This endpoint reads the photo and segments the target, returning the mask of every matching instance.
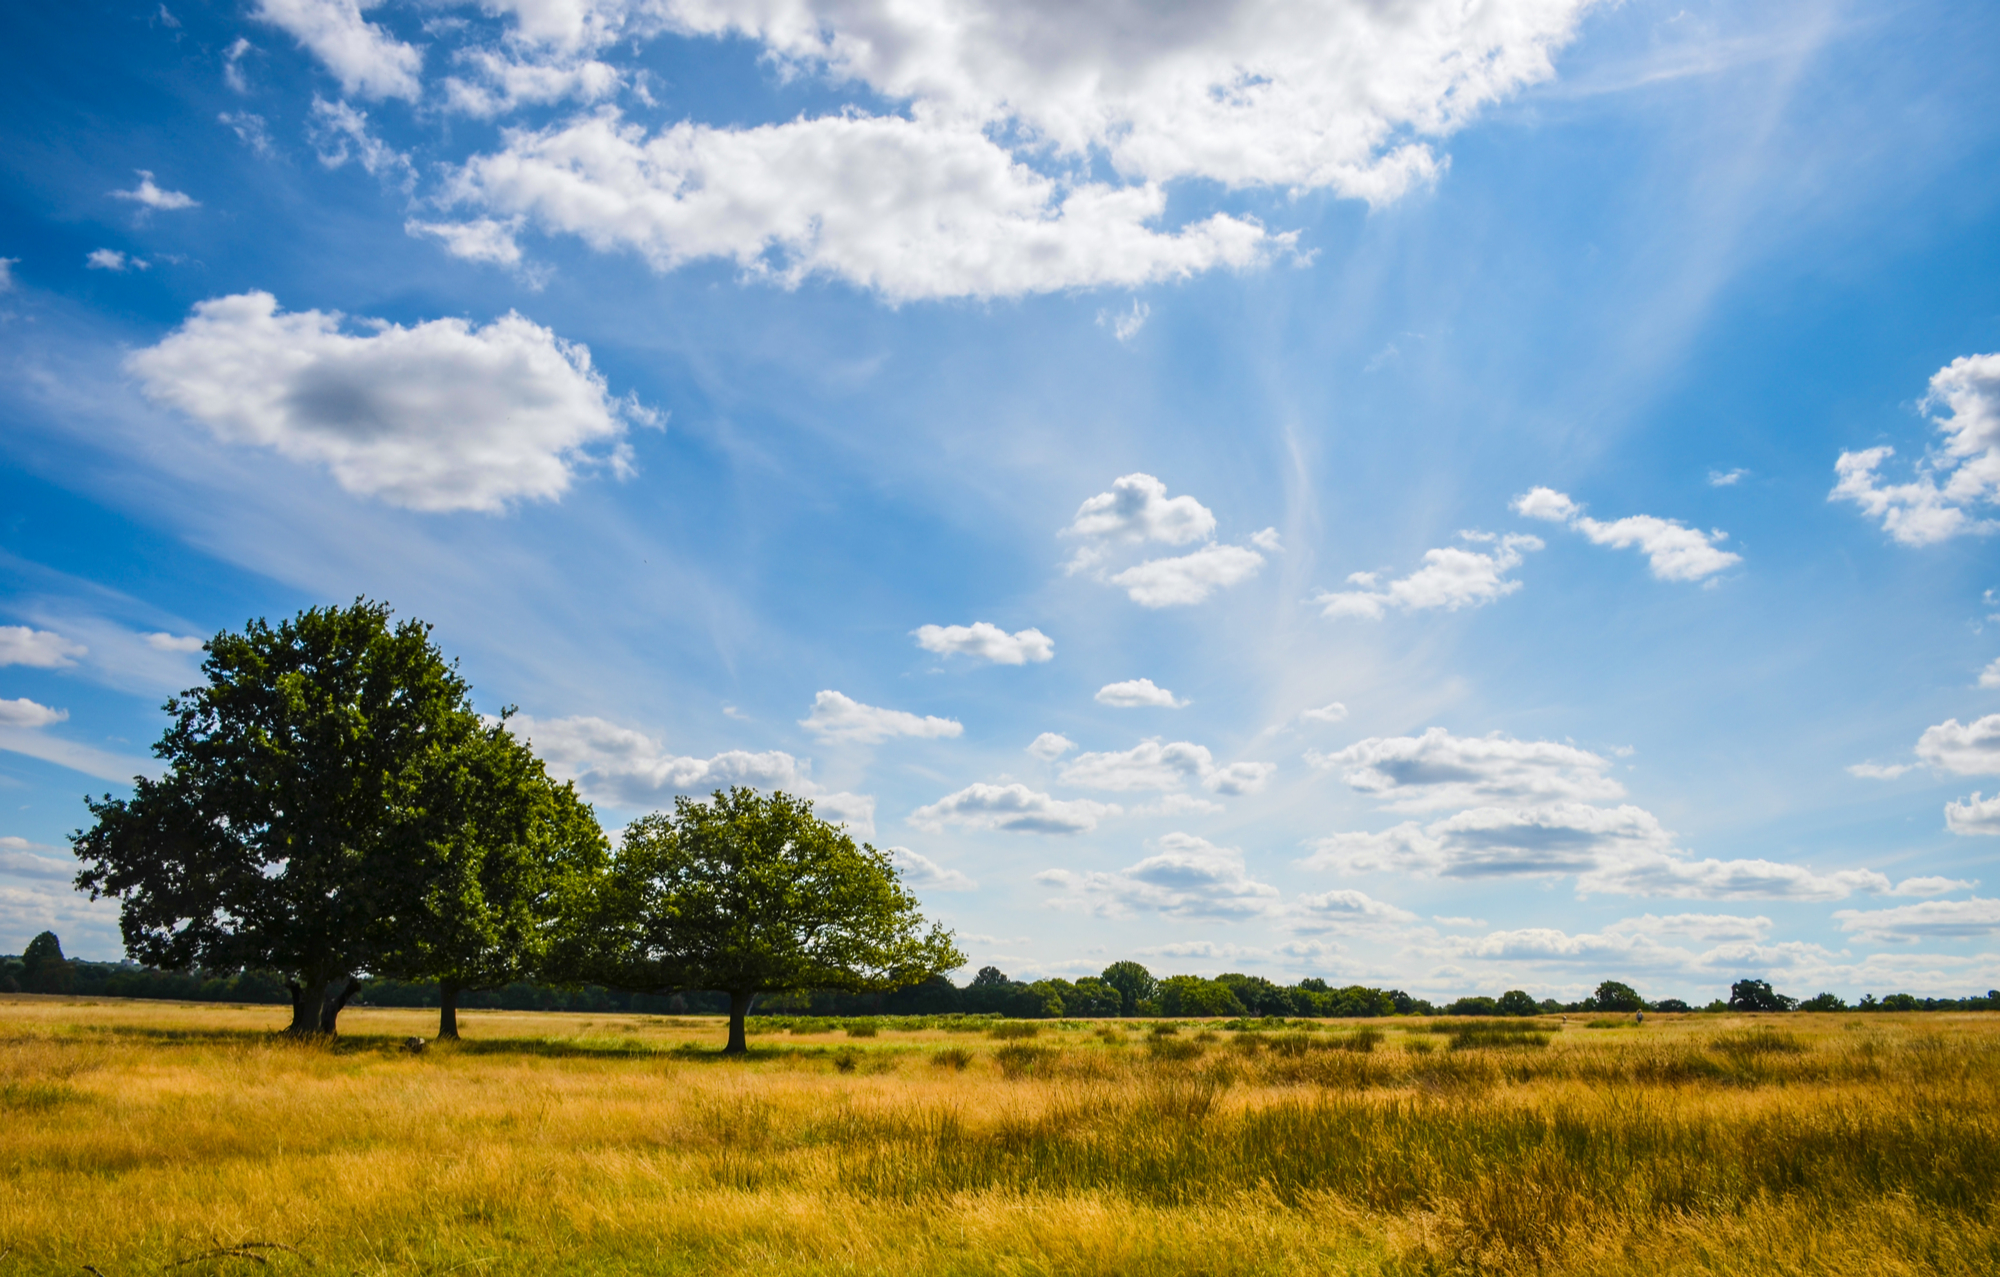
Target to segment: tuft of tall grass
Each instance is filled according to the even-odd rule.
[[[994,1024],[988,1032],[991,1038],[1003,1040],[1013,1040],[1033,1038],[1040,1034],[1042,1028],[1033,1022],[1011,1021]]]

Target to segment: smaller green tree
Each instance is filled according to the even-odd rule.
[[[1811,1012],[1837,1012],[1847,1010],[1847,1003],[1837,995],[1830,992],[1823,992],[1800,1003],[1797,1010]]]
[[[1497,1002],[1498,1010],[1505,1015],[1520,1017],[1537,1015],[1541,1009],[1534,999],[1522,990],[1511,990],[1504,993]]]
[[[74,967],[63,955],[58,937],[52,931],[44,931],[31,940],[22,955],[22,987],[26,992],[60,994],[69,992],[74,986]]]
[[[885,990],[910,985],[966,963],[948,931],[924,922],[916,898],[903,887],[892,858],[813,815],[810,800],[738,787],[702,802],[678,798],[672,814],[654,813],[630,823],[593,912],[601,940],[587,965],[605,984],[647,992],[720,991],[730,997],[728,1055],[748,1051],[744,1020],[756,994],[808,990]]]
[[[1158,985],[1148,970],[1139,963],[1127,960],[1111,963],[1101,974],[1101,979],[1119,993],[1121,1001],[1120,1015],[1128,1017],[1138,1014],[1138,1003],[1153,1000]]]
[[[1622,982],[1607,980],[1598,985],[1592,1000],[1596,1011],[1633,1012],[1643,1011],[1645,1007],[1644,1001],[1634,988]]]
[[[1734,1011],[1763,1012],[1789,1012],[1796,1006],[1796,1000],[1774,992],[1768,981],[1746,978],[1733,982],[1727,1009]]]

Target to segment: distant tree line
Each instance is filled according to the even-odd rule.
[[[1312,977],[1289,986],[1242,974],[1154,977],[1136,961],[1114,963],[1099,977],[1018,982],[987,966],[962,988],[940,974],[900,988],[874,991],[814,990],[768,994],[756,1002],[749,1014],[827,1017],[997,1015],[1013,1019],[1137,1017],[1222,1017],[1529,1016],[1555,1013],[1733,1011],[2000,1011],[2000,989],[1961,999],[1869,994],[1852,1004],[1829,992],[1801,1001],[1772,993],[1769,983],[1748,978],[1734,983],[1731,997],[1696,1008],[1678,999],[1644,1000],[1624,982],[1604,981],[1592,997],[1567,1003],[1510,990],[1499,997],[1469,996],[1439,1004],[1398,991],[1353,985],[1336,989]],[[286,1004],[290,997],[281,974],[267,971],[165,971],[133,964],[66,960],[53,932],[36,936],[23,956],[0,956],[0,991],[244,1004]],[[716,991],[636,992],[597,985],[520,982],[458,995],[457,1007],[465,1009],[713,1015],[729,1012],[729,995]],[[439,983],[380,979],[367,981],[352,1006],[438,1008],[443,994]]]

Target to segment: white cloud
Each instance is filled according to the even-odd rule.
[[[225,113],[218,114],[218,121],[226,125],[236,134],[240,141],[251,148],[257,155],[270,156],[275,150],[266,121],[260,116],[249,112]],[[233,62],[228,69],[234,71]]]
[[[1880,519],[1883,529],[1902,545],[1922,546],[1960,535],[1995,531],[2000,523],[1974,512],[2000,501],[2000,353],[1958,357],[1931,378],[1925,405],[1949,407],[1950,416],[1931,418],[1943,438],[1916,466],[1913,479],[1903,484],[1880,484],[1877,472],[1895,450],[1887,445],[1841,454],[1835,463],[1838,481],[1828,500],[1855,502],[1867,517]]]
[[[148,646],[156,651],[178,653],[194,653],[202,651],[207,641],[200,636],[177,636],[164,632],[155,632],[144,635],[144,639]]]
[[[66,883],[73,880],[80,867],[68,849],[31,842],[17,836],[0,836],[0,874]]]
[[[1338,889],[1299,897],[1292,911],[1292,926],[1299,931],[1344,930],[1413,922],[1418,917],[1411,912],[1378,900],[1357,889]]]
[[[442,241],[448,253],[464,260],[511,267],[520,265],[523,256],[515,238],[518,222],[500,222],[486,217],[459,223],[428,222],[412,219],[405,223],[406,234],[432,236]]]
[[[1954,834],[2000,836],[2000,793],[1989,799],[1982,798],[1982,792],[1975,792],[1967,800],[1946,803],[1944,811],[1947,829]]]
[[[645,409],[612,400],[586,349],[512,312],[482,328],[453,317],[405,326],[374,320],[362,336],[342,332],[339,312],[280,312],[270,293],[253,292],[201,302],[186,321],[158,345],[133,353],[126,363],[152,398],[189,414],[226,442],[262,445],[296,461],[325,465],[347,491],[413,509],[498,511],[516,499],[554,500],[567,491],[577,467],[599,462],[585,447],[619,439],[629,417],[652,421]],[[622,470],[626,454],[615,449],[608,460]]]
[[[1460,737],[1435,726],[1417,737],[1371,737],[1335,753],[1308,752],[1304,758],[1317,770],[1339,770],[1348,786],[1384,801],[1392,810],[1419,811],[1502,802],[1519,804],[1610,799],[1623,796],[1623,787],[1608,776],[1612,761],[1577,747],[1556,742],[1516,740],[1497,732],[1484,737]]]
[[[240,94],[249,92],[249,86],[241,65],[242,59],[256,48],[245,38],[240,36],[225,50],[223,72],[225,82],[232,90]],[[256,116],[247,117],[257,121],[258,130],[261,134],[263,121]],[[230,122],[230,116],[223,115],[224,122]]]
[[[722,788],[739,785],[815,797],[816,788],[807,775],[810,765],[780,750],[756,753],[732,749],[707,758],[671,755],[657,739],[591,715],[541,720],[519,714],[509,721],[515,735],[529,742],[557,778],[575,781],[586,798],[620,807],[662,806],[676,794],[701,795]]]
[[[1220,213],[1170,233],[1151,228],[1165,210],[1166,192],[1156,185],[1063,184],[1022,164],[984,132],[934,120],[845,114],[735,130],[678,122],[650,138],[607,107],[596,114],[539,132],[511,131],[505,150],[468,160],[453,180],[453,200],[507,217],[523,216],[549,231],[576,234],[597,250],[630,249],[663,272],[702,258],[729,258],[746,274],[794,286],[813,276],[841,279],[895,302],[944,297],[1002,297],[1077,287],[1135,287],[1224,267],[1250,267],[1291,246],[1292,235],[1273,235],[1253,221]]]
[[[1150,474],[1132,473],[1115,479],[1111,491],[1093,496],[1081,504],[1073,521],[1061,534],[1091,543],[1127,543],[1159,542],[1171,545],[1183,545],[1212,537],[1216,527],[1215,514],[1190,495],[1167,498],[1165,483]],[[1071,571],[1079,566],[1074,560]]]
[[[1036,737],[1026,749],[1028,753],[1044,761],[1052,761],[1076,747],[1076,743],[1064,736],[1053,732],[1044,732]]]
[[[815,815],[824,821],[845,826],[849,835],[863,841],[871,839],[877,834],[874,818],[876,803],[875,797],[847,792],[820,793],[809,783],[801,790],[812,799]]]
[[[163,771],[157,760],[123,756],[54,736],[40,730],[40,725],[25,727],[17,726],[0,716],[0,750],[36,758],[103,780],[124,784],[137,775],[156,777]],[[38,712],[47,710],[27,701],[32,710],[15,709],[13,713],[32,721]],[[19,707],[24,703],[0,702],[0,707]]]
[[[121,251],[107,248],[92,250],[86,257],[86,268],[121,273],[131,270],[150,270],[150,263],[144,259],[136,256],[129,257]]]
[[[1273,553],[1281,553],[1283,549],[1281,537],[1275,527],[1267,527],[1251,535],[1250,541],[1253,545],[1263,550]]]
[[[944,867],[927,857],[904,847],[891,847],[886,849],[897,867],[905,886],[945,891],[969,891],[977,888],[977,883],[961,872]]]
[[[1120,708],[1156,707],[1161,708],[1180,708],[1190,703],[1185,700],[1177,699],[1171,691],[1157,686],[1147,677],[1108,684],[1100,688],[1093,698],[1099,703]]]
[[[1491,534],[1463,531],[1460,536],[1476,544],[1494,543],[1491,553],[1457,547],[1436,548],[1425,552],[1423,568],[1376,591],[1374,573],[1351,574],[1349,581],[1364,586],[1363,590],[1320,593],[1311,601],[1321,606],[1324,617],[1354,617],[1379,621],[1390,608],[1411,611],[1484,606],[1521,588],[1521,582],[1504,576],[1522,562],[1522,552],[1540,550],[1544,544],[1533,536],[1511,535],[1497,539]]]
[[[1472,7],[1435,1],[1390,11],[1354,0],[1282,5],[1255,0],[1199,6],[1143,21],[1100,7],[979,0],[946,8],[870,2],[826,4],[680,0],[660,5],[560,5],[491,6],[517,13],[523,43],[532,23],[562,55],[528,58],[557,67],[604,42],[628,15],[659,15],[682,34],[754,40],[785,75],[820,74],[894,104],[891,114],[849,113],[736,130],[681,123],[650,137],[605,115],[541,134],[511,133],[505,150],[469,165],[468,192],[603,244],[635,246],[660,265],[722,255],[757,270],[774,247],[789,258],[770,272],[789,279],[811,270],[840,276],[896,297],[1008,293],[1104,284],[1129,287],[1167,276],[1252,261],[1289,241],[1240,218],[1217,218],[1176,230],[1156,229],[1169,182],[1184,179],[1291,192],[1322,190],[1383,205],[1434,179],[1447,163],[1432,147],[1488,106],[1552,75],[1551,55],[1571,38],[1587,0]],[[1092,156],[1104,156],[1106,181],[1083,181]]]
[[[1712,487],[1727,487],[1736,485],[1749,473],[1741,468],[1734,468],[1727,471],[1712,469],[1707,473],[1707,483]]]
[[[1739,941],[1762,941],[1770,932],[1774,923],[1769,917],[1692,913],[1658,916],[1650,914],[1623,919],[1602,929],[1606,934],[1651,936],[1668,935],[1685,937],[1704,943]]]
[[[1996,659],[1982,670],[1976,685],[1983,689],[2000,689],[2000,659]]]
[[[45,706],[26,698],[9,700],[0,699],[0,726],[30,729],[37,729],[68,720],[68,711]]]
[[[1885,780],[1894,779],[1914,769],[1917,765],[1912,764],[1882,765],[1871,763],[1862,763],[1847,766],[1846,771],[1859,778]]]
[[[1065,784],[1111,791],[1176,790],[1194,781],[1211,792],[1234,795],[1260,792],[1277,765],[1269,763],[1243,762],[1217,767],[1208,748],[1188,742],[1163,743],[1155,737],[1123,752],[1086,753],[1077,757],[1059,776]]]
[[[308,132],[319,160],[327,168],[338,169],[351,159],[357,159],[367,174],[395,182],[407,191],[414,184],[416,173],[408,155],[393,149],[369,131],[366,114],[343,102],[330,102],[314,96]]]
[[[24,626],[0,626],[0,666],[17,665],[48,669],[65,668],[75,665],[74,659],[86,655],[88,650],[84,645],[73,642],[53,632],[38,630]]]
[[[817,693],[812,711],[800,724],[823,741],[874,744],[898,736],[924,738],[954,738],[963,734],[962,724],[953,720],[870,706],[856,701],[837,691],[823,690]]]
[[[1896,884],[1889,895],[1923,897],[1943,895],[1954,891],[1969,890],[1978,885],[1972,881],[1948,879],[1940,876],[1909,877]]]
[[[1336,701],[1321,707],[1307,709],[1300,712],[1297,719],[1305,722],[1324,723],[1329,724],[1341,722],[1347,718],[1349,712],[1343,703]]]
[[[942,655],[958,653],[983,659],[999,664],[1020,665],[1030,662],[1045,662],[1054,658],[1054,641],[1037,629],[1026,629],[1010,634],[993,624],[981,621],[968,626],[926,624],[914,632],[920,648]]]
[[[13,267],[19,264],[20,258],[0,258],[0,294],[12,292],[18,287],[13,274]]]
[[[1080,906],[1099,914],[1122,915],[1138,910],[1156,911],[1171,917],[1245,918],[1271,914],[1278,908],[1278,889],[1249,877],[1240,850],[1220,847],[1191,834],[1176,832],[1160,837],[1157,853],[1115,873],[1049,870],[1036,875],[1037,882],[1066,889],[1068,896],[1056,904]]]
[[[398,40],[362,16],[359,0],[259,0],[253,17],[288,32],[332,72],[346,93],[369,98],[403,98],[414,102],[421,94],[420,76],[422,51]]]
[[[1925,730],[1914,750],[1921,761],[1940,771],[1958,775],[2000,775],[2000,714],[1992,714],[1962,726],[1955,718]]]
[[[60,934],[68,955],[91,955],[109,959],[122,956],[123,950],[119,935],[119,903],[107,897],[94,901],[65,884],[0,882],[0,951],[21,952],[33,936],[47,929]]]
[[[160,188],[155,182],[152,171],[136,170],[141,180],[132,191],[110,191],[112,197],[137,203],[147,210],[174,210],[198,207],[198,202],[184,193]]]
[[[614,66],[587,57],[535,54],[524,58],[487,49],[461,49],[456,56],[457,64],[468,69],[471,78],[449,77],[443,82],[445,101],[451,109],[480,118],[490,118],[525,105],[544,104],[572,99],[585,103],[597,102],[615,94],[625,81]]]
[[[1255,575],[1265,561],[1257,552],[1240,546],[1219,544],[1204,547],[1187,555],[1148,560],[1109,577],[1111,583],[1125,588],[1132,601],[1149,608],[1199,604],[1216,590],[1232,586]]]
[[[1134,298],[1128,311],[1120,312],[1101,310],[1097,313],[1096,322],[1099,327],[1109,326],[1119,343],[1127,343],[1142,329],[1150,315],[1150,307]]]
[[[2000,899],[1975,898],[1957,901],[1931,901],[1879,910],[1840,910],[1833,915],[1843,930],[1863,940],[1888,943],[1980,937],[2000,933]]]
[[[1511,508],[1523,516],[1555,522],[1564,522],[1596,544],[1620,548],[1636,546],[1647,555],[1651,572],[1656,579],[1674,581],[1698,581],[1741,562],[1741,556],[1718,549],[1716,544],[1728,536],[1718,529],[1706,533],[1683,526],[1677,521],[1641,514],[1603,523],[1582,513],[1583,507],[1564,494],[1541,486],[1515,499]]]
[[[1018,783],[999,785],[976,783],[913,812],[910,819],[917,827],[938,832],[948,825],[1026,833],[1066,834],[1092,831],[1103,817],[1121,815],[1121,807],[1084,800],[1059,800]]]

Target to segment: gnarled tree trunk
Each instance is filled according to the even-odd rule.
[[[337,1033],[337,1018],[349,1001],[361,988],[361,982],[356,978],[349,976],[337,995],[328,987],[321,1009],[319,1032],[332,1037]]]
[[[747,1039],[745,1027],[745,1019],[756,992],[731,992],[729,994],[730,1008],[729,1039],[723,1054],[730,1055],[747,1055]]]

